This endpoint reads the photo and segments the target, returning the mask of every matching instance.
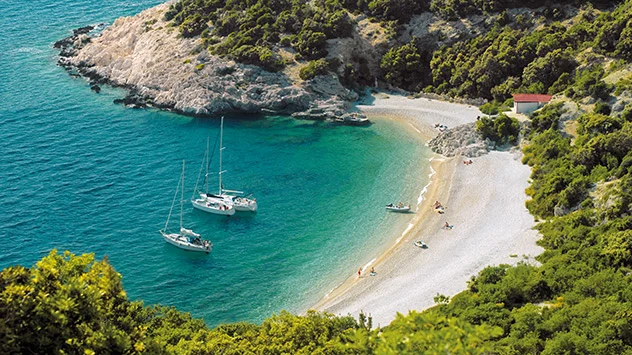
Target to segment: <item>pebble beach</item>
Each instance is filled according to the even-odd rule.
[[[472,164],[463,164],[471,158],[462,156],[446,157],[437,154],[431,158],[431,180],[417,206],[408,226],[393,242],[393,246],[368,265],[364,265],[359,277],[356,270],[350,270],[348,279],[326,295],[312,309],[336,314],[357,316],[361,311],[372,317],[374,326],[385,326],[393,320],[397,313],[407,314],[410,310],[421,310],[434,306],[434,297],[438,295],[452,296],[466,289],[468,280],[486,266],[521,262],[538,263],[533,259],[544,250],[535,244],[539,234],[533,229],[535,222],[525,206],[530,167],[522,164],[520,151],[493,151],[480,157],[472,158]],[[427,141],[440,133],[435,127],[437,123],[450,127],[472,122],[481,114],[476,107],[421,98],[414,99],[395,95],[377,94],[370,104],[357,107],[373,121],[386,120],[405,120],[421,139]],[[429,247],[421,249],[412,243],[421,239]],[[432,206],[438,200],[444,208],[440,212]],[[373,275],[369,272],[370,268],[376,269]],[[452,228],[445,228],[446,223]]]

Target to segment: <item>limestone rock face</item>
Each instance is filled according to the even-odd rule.
[[[294,82],[282,73],[272,73],[255,66],[245,65],[210,55],[199,38],[188,39],[180,37],[177,28],[171,27],[164,20],[164,14],[170,4],[166,3],[144,11],[135,16],[119,18],[95,38],[84,38],[85,31],[80,32],[61,44],[65,56],[60,57],[59,64],[70,70],[75,70],[97,83],[106,83],[127,88],[131,91],[129,100],[134,101],[136,107],[148,104],[188,114],[205,115],[233,112],[250,113],[302,113],[303,118],[332,119],[349,106],[349,102],[357,98],[356,94],[343,87],[335,76],[322,76],[306,82]],[[311,111],[318,111],[317,116],[310,115]]]
[[[478,157],[487,153],[495,148],[495,143],[488,139],[484,139],[475,129],[476,125],[474,122],[448,129],[443,132],[428,142],[429,147],[434,151],[445,156],[452,157],[458,155],[468,157]]]

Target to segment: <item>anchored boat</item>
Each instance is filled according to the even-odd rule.
[[[184,179],[185,163],[183,160],[183,165],[179,183],[178,183],[172,204],[164,229],[160,230],[161,235],[166,242],[175,246],[181,249],[192,251],[210,253],[213,246],[211,242],[200,238],[200,234],[196,233],[190,229],[184,228],[183,226],[183,222],[184,188]],[[168,226],[175,202],[178,195],[178,190],[181,190],[180,209],[180,228],[178,233],[168,233]]]
[[[395,204],[390,204],[386,205],[386,209],[390,211],[397,212],[409,212],[411,208],[409,204],[404,204],[400,202],[401,203]]]
[[[209,150],[209,141],[207,138],[207,148],[204,160],[206,168],[205,184],[206,188],[205,192],[199,192],[200,199],[192,199],[192,203],[195,208],[212,213],[224,215],[231,215],[238,211],[256,212],[258,206],[256,199],[243,196],[243,191],[229,190],[223,188],[222,180],[222,176],[226,171],[222,169],[223,151],[226,147],[223,147],[223,124],[224,118],[222,116],[219,136],[220,140],[219,156],[219,189],[217,194],[212,194],[208,192],[208,171],[210,163]],[[202,169],[199,171],[201,176]]]

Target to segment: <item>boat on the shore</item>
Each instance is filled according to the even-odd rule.
[[[200,234],[196,233],[192,230],[183,227],[183,220],[182,215],[183,215],[184,193],[184,180],[185,162],[183,161],[182,173],[179,181],[164,229],[160,230],[161,235],[166,242],[179,248],[184,250],[209,253],[212,249],[212,242],[200,238]],[[181,190],[180,209],[180,228],[178,233],[168,232],[168,225],[179,190]]]
[[[418,247],[424,249],[428,248],[427,244],[424,242],[420,240],[418,240],[413,243],[413,244]]]
[[[409,212],[411,208],[409,204],[404,204],[400,202],[400,203],[395,204],[391,203],[387,205],[386,204],[386,209],[390,211],[397,212]]]
[[[344,117],[339,117],[334,120],[335,122],[348,125],[354,125],[359,126],[366,125],[370,124],[370,122],[368,118],[367,118],[363,115],[358,115],[358,113],[353,113],[353,114],[342,116]]]

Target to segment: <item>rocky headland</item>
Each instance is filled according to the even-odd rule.
[[[54,44],[61,51],[58,64],[68,70],[72,76],[82,76],[89,80],[91,89],[98,93],[102,84],[126,88],[129,95],[115,101],[133,108],[151,106],[191,115],[214,115],[233,112],[237,113],[290,114],[298,118],[344,121],[362,114],[354,108],[359,94],[342,85],[339,78],[345,66],[351,65],[354,71],[362,75],[365,83],[378,84],[374,79],[382,76],[380,62],[383,54],[398,43],[405,43],[413,36],[432,47],[475,36],[491,25],[478,17],[471,21],[447,22],[430,13],[415,16],[398,37],[364,14],[350,14],[354,28],[348,37],[327,40],[327,59],[344,64],[337,71],[305,80],[299,79],[299,71],[306,63],[295,59],[294,49],[278,45],[273,49],[286,60],[286,68],[278,72],[267,71],[257,66],[244,64],[210,54],[201,37],[186,38],[164,17],[172,2],[166,2],[133,16],[120,18],[110,25],[87,26],[74,30],[72,35]],[[380,81],[381,88],[398,90]],[[454,99],[435,94],[434,99]],[[481,105],[484,100],[475,100],[472,104]]]
[[[294,79],[283,72],[268,72],[256,66],[241,64],[209,54],[199,38],[184,38],[180,36],[177,28],[171,27],[163,18],[169,2],[146,10],[134,16],[120,18],[96,35],[95,26],[87,26],[73,31],[73,35],[54,44],[61,50],[58,63],[74,75],[80,75],[90,80],[92,89],[98,93],[100,83],[129,89],[129,96],[116,101],[132,107],[152,106],[192,115],[211,115],[234,112],[243,113],[269,113],[292,114],[298,118],[319,119],[333,119],[347,116],[353,102],[359,97],[356,93],[342,86],[335,74],[317,76],[313,80],[302,81]]]

